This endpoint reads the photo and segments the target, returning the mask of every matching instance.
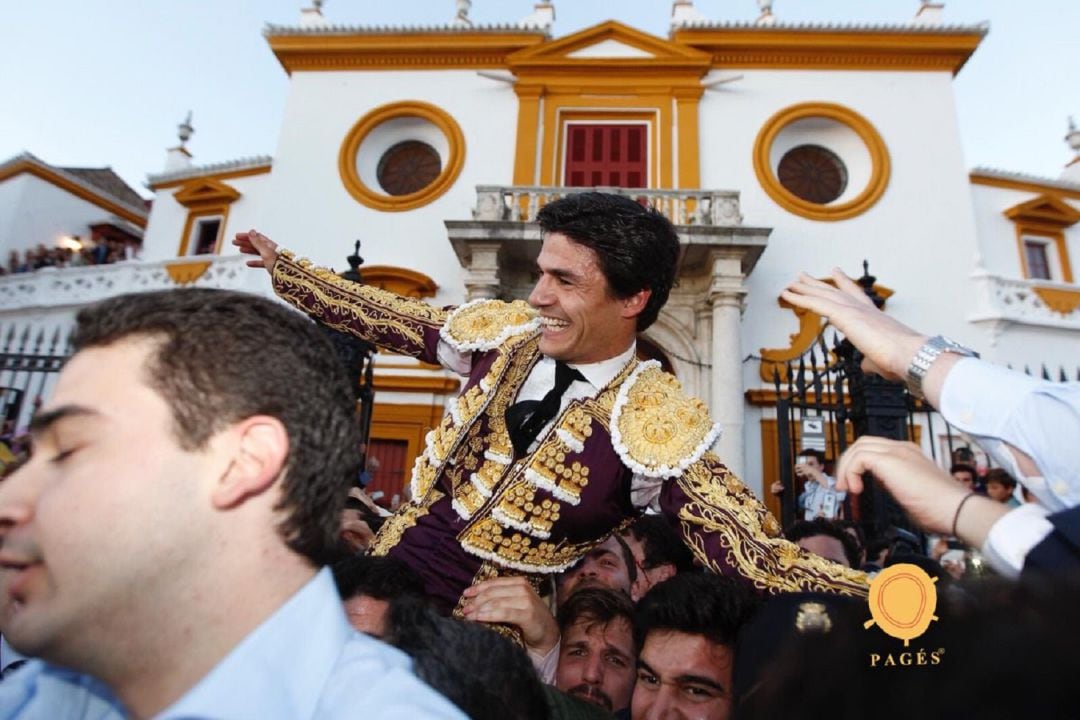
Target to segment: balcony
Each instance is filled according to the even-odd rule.
[[[32,309],[62,309],[76,307],[124,293],[170,289],[186,285],[254,292],[265,292],[265,273],[251,271],[245,264],[247,258],[240,255],[230,256],[203,256],[156,262],[125,261],[113,264],[59,269],[51,268],[0,277],[0,313],[9,314]]]
[[[1080,331],[1080,289],[1077,285],[1040,280],[1014,279],[983,273],[972,276],[976,287],[977,309],[969,319],[973,322],[1001,322]]]
[[[485,186],[476,187],[477,199],[472,221],[445,221],[449,238],[463,268],[468,299],[487,297],[523,297],[533,282],[534,267],[541,241],[539,229],[533,221],[538,211],[547,203],[585,188],[530,186]],[[654,207],[671,220],[678,231],[684,248],[679,277],[691,275],[711,275],[718,258],[736,262],[739,278],[749,275],[766,245],[769,229],[743,226],[738,192],[721,190],[676,190],[595,188],[599,191],[620,194]]]

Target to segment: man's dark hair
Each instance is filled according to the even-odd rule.
[[[625,530],[642,544],[644,554],[642,565],[644,569],[648,570],[667,564],[673,565],[678,573],[694,570],[693,557],[686,545],[668,521],[661,515],[646,514],[639,517]]]
[[[969,464],[965,463],[954,463],[949,470],[950,474],[960,472],[964,472],[970,474],[973,482],[978,482],[978,476],[976,468]]]
[[[424,596],[425,588],[422,577],[403,561],[387,556],[366,556],[360,555],[341,560],[331,567],[340,598],[344,601],[356,596],[363,595],[379,600],[390,601],[406,595]]]
[[[1001,468],[990,468],[983,477],[984,486],[992,482],[997,482],[1008,488],[1015,488],[1017,484],[1016,479],[1007,471]]]
[[[785,537],[790,541],[795,543],[804,538],[816,536],[827,536],[838,540],[842,544],[845,556],[848,560],[850,568],[859,568],[859,548],[857,542],[844,528],[838,521],[824,518],[816,518],[809,521],[804,520],[793,522],[785,533]]]
[[[414,674],[451,701],[470,718],[520,718],[524,720],[546,720],[548,715],[546,699],[542,684],[525,652],[511,641],[485,626],[445,617],[422,601],[414,598],[402,598],[391,603],[385,640],[412,657]]]
[[[273,416],[285,426],[289,443],[279,508],[287,513],[278,528],[290,549],[321,565],[333,556],[344,499],[357,472],[358,427],[354,416],[355,406],[344,373],[329,343],[304,316],[268,299],[232,291],[188,288],[158,292],[122,295],[92,305],[78,312],[72,342],[76,350],[106,346],[129,339],[154,342],[144,370],[146,382],[170,405],[176,440],[186,450],[202,449],[213,435],[234,422],[258,415]]]
[[[615,620],[621,618],[627,622],[636,642],[635,623],[635,611],[633,603],[624,593],[606,588],[589,587],[578,590],[559,605],[556,617],[561,632],[564,636],[567,629],[582,619],[587,623],[587,628],[596,625],[605,627]]]
[[[544,234],[561,233],[574,242],[589,248],[596,253],[600,267],[614,295],[620,298],[628,297],[644,289],[652,290],[644,310],[637,316],[637,330],[644,331],[655,321],[674,283],[680,249],[678,235],[670,221],[653,208],[647,208],[627,196],[594,192],[584,192],[568,195],[544,206],[535,218]]]
[[[666,630],[703,636],[714,644],[733,647],[740,627],[751,617],[757,606],[757,601],[749,589],[731,578],[707,572],[678,574],[654,586],[638,603],[636,615],[636,630],[638,637],[638,648],[643,647],[648,634],[653,631]]]
[[[820,450],[807,448],[802,450],[798,453],[797,457],[802,457],[807,456],[816,458],[821,465],[824,466],[826,459],[825,453]]]

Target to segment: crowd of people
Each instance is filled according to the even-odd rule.
[[[0,275],[26,273],[49,267],[61,268],[111,264],[125,260],[138,259],[139,246],[117,239],[102,239],[94,243],[83,244],[77,249],[65,246],[48,247],[41,243],[35,248],[30,248],[21,253],[17,249],[10,252],[6,266],[0,264]]]
[[[1003,477],[954,478],[913,444],[863,436],[828,468],[801,473],[832,500],[807,487],[798,524],[785,530],[710,449],[719,431],[704,408],[655,364],[636,359],[635,337],[655,319],[675,279],[679,241],[668,220],[624,197],[582,192],[543,207],[539,279],[527,303],[484,300],[446,310],[344,280],[293,256],[256,231],[238,234],[235,243],[270,273],[277,296],[327,326],[443,366],[463,376],[463,390],[428,437],[401,508],[389,515],[358,490],[358,431],[351,388],[324,332],[285,305],[243,293],[192,288],[116,297],[81,310],[72,339],[76,350],[32,424],[33,452],[0,482],[0,660],[0,718],[549,718],[1072,717],[1079,536],[1080,386],[1041,382],[980,361],[970,349],[907,328],[877,310],[856,284],[837,270],[830,285],[802,274],[783,294],[790,303],[824,315],[865,354],[864,369],[906,383],[1028,489],[1035,501],[1010,508]],[[871,473],[925,532],[949,543],[976,549],[994,576],[957,580],[904,533],[867,542],[838,508],[863,491],[864,473]],[[916,601],[867,603],[873,575],[913,566],[933,580]],[[926,620],[926,632],[902,637],[866,622],[876,610],[902,625]],[[12,670],[8,645],[26,662]]]

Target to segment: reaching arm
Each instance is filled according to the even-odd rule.
[[[327,270],[313,266],[305,260],[298,261],[287,251],[282,251],[268,238],[254,231],[238,234],[234,242],[242,253],[259,256],[247,264],[253,267],[264,267],[270,272],[275,293],[288,303],[330,327],[353,335],[383,348],[410,355],[432,363],[438,363],[439,333],[448,316],[448,312],[416,299],[404,298],[380,289],[347,281]]]
[[[797,591],[820,591],[856,595],[866,595],[868,581],[865,574],[804,551],[781,536],[779,524],[750,491],[712,453],[706,453],[699,461],[693,464],[679,477],[665,482],[660,497],[661,510],[676,526],[697,560],[712,571],[745,579],[757,590],[769,593]]]

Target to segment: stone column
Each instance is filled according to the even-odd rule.
[[[711,398],[711,412],[715,421],[721,424],[723,433],[716,449],[721,459],[733,472],[742,477],[745,466],[743,433],[744,435],[745,411],[742,375],[741,317],[747,292],[741,267],[741,252],[737,250],[718,250],[711,254],[712,275],[708,298],[712,308]]]
[[[498,254],[500,247],[500,243],[469,243],[470,256],[468,265],[465,269],[465,283],[467,294],[466,300],[485,299],[492,299],[497,297],[499,286]]]

